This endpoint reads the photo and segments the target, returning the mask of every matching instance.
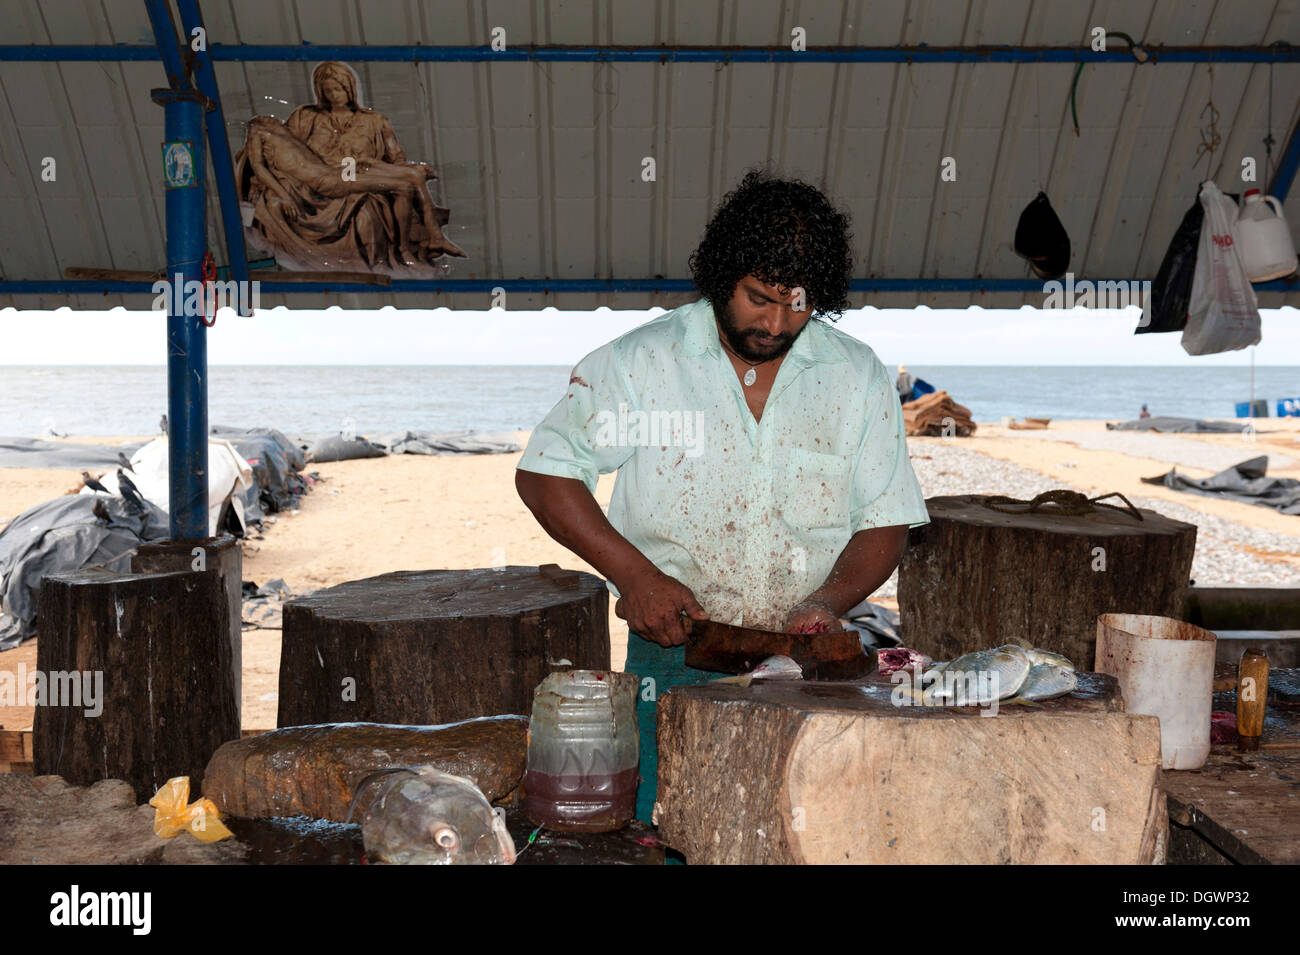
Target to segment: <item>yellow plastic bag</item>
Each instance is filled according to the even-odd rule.
[[[199,840],[206,843],[215,842],[234,835],[220,820],[220,814],[215,804],[208,798],[201,798],[189,805],[189,776],[180,776],[168,780],[148,803],[156,809],[154,825],[155,834],[162,838],[171,838],[183,830],[188,830]]]

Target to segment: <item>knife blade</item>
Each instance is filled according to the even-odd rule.
[[[814,634],[785,633],[735,626],[712,621],[699,621],[683,618],[687,634],[685,664],[693,668],[725,673],[748,673],[764,659],[777,654],[788,656],[801,666],[806,680],[852,680],[868,675],[876,668],[875,652],[863,647],[857,631],[844,631]]]

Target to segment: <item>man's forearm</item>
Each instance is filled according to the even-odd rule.
[[[805,602],[821,602],[831,608],[837,616],[841,616],[876,590],[890,577],[905,552],[908,528],[906,524],[866,529],[855,533],[838,558],[826,580]]]
[[[521,498],[547,533],[559,543],[579,556],[622,590],[624,581],[636,575],[654,571],[654,565],[614,528],[582,481],[521,470],[516,470],[516,487]]]

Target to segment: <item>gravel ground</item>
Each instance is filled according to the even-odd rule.
[[[1150,458],[1183,468],[1205,469],[1216,473],[1262,453],[1255,442],[1244,437],[1233,445],[1220,445],[1186,436],[1145,432],[1064,430],[1053,429],[1049,431],[1017,431],[1017,437],[1075,443],[1078,447],[1094,450],[1114,451],[1137,457]],[[1277,453],[1269,453],[1270,468],[1288,468],[1294,465],[1293,459]]]
[[[1206,514],[1182,504],[1148,497],[1129,497],[1135,506],[1151,509],[1167,517],[1194,524],[1199,528],[1191,578],[1200,586],[1300,586],[1300,568],[1284,562],[1265,559],[1242,550],[1242,545],[1289,554],[1300,554],[1300,516],[1296,520],[1297,536],[1278,534]],[[929,441],[911,446],[911,463],[926,497],[962,494],[999,494],[1026,500],[1044,491],[1062,487],[1085,492],[1080,488],[960,445]],[[873,596],[897,596],[897,570]]]

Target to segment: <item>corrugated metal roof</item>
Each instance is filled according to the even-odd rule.
[[[712,209],[748,166],[763,164],[821,185],[853,218],[860,278],[1024,279],[1030,274],[1010,246],[1019,212],[1043,187],[1075,244],[1070,268],[1079,278],[1151,277],[1208,167],[1197,155],[1207,101],[1219,109],[1218,184],[1238,192],[1243,155],[1263,163],[1270,68],[1275,163],[1300,117],[1300,64],[1088,64],[1078,82],[1079,137],[1069,118],[1072,63],[825,63],[355,62],[365,104],[387,115],[409,155],[438,167],[438,198],[452,210],[448,235],[470,254],[450,264],[449,279],[689,278],[686,262]],[[361,0],[279,2],[238,0],[205,8],[210,42],[235,44],[482,45],[502,26],[509,44],[773,46],[788,43],[793,26],[806,28],[809,46],[954,45],[1082,46],[1094,25],[1169,46],[1263,45],[1300,36],[1300,5],[1291,0],[1227,4],[1201,0],[927,2],[923,0],[809,0],[764,4],[722,0],[625,4],[571,0],[442,4]],[[0,275],[9,280],[58,280],[68,266],[155,270],[165,264],[160,154],[163,114],[148,93],[166,82],[160,62],[7,62],[0,64]],[[0,17],[8,44],[152,44],[145,8],[138,0],[7,2]],[[232,150],[240,148],[247,118],[267,112],[282,118],[310,99],[311,62],[216,63]],[[488,293],[444,295],[262,295],[262,304],[486,308]],[[889,307],[1042,304],[1037,292],[855,294],[855,303]],[[620,292],[609,294],[511,294],[511,308],[675,305],[690,294]],[[0,296],[24,308],[148,306],[149,296]],[[226,261],[214,184],[209,176],[209,242],[219,263]],[[1261,305],[1300,304],[1298,291],[1260,294]],[[40,162],[56,156],[59,178],[43,183]],[[643,156],[656,158],[657,182],[641,181]],[[956,182],[939,180],[944,156],[956,159]],[[1300,243],[1300,212],[1291,225]]]

